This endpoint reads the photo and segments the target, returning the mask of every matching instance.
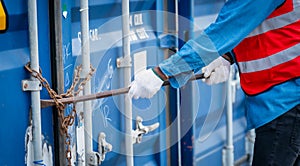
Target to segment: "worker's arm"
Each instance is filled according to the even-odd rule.
[[[207,65],[224,54],[230,51],[256,27],[272,13],[284,0],[229,0],[222,9],[215,23],[212,24],[207,28],[196,38],[190,40],[175,54],[161,63],[159,65],[159,70],[156,68],[147,70],[139,73],[135,76],[135,80],[131,83],[131,87],[129,91],[129,96],[136,98],[142,97],[143,98],[151,98],[161,88],[164,79],[169,78],[170,85],[176,88],[180,87],[186,83],[195,72]],[[217,65],[210,65],[214,67],[210,73],[217,72]],[[225,59],[220,59],[215,62],[220,62]],[[217,78],[214,82],[218,82]]]
[[[173,87],[179,87],[185,84],[188,79],[198,70],[207,65],[220,56],[232,50],[237,45],[252,31],[274,11],[279,6],[285,1],[283,0],[228,0],[220,12],[216,22],[207,27],[199,36],[188,41],[180,50],[180,51],[158,65],[162,72],[167,76],[176,76],[171,78],[170,77],[170,82]]]

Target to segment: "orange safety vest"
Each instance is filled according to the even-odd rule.
[[[297,77],[300,77],[300,0],[287,0],[284,4],[271,13],[271,15],[265,20],[254,30],[233,50],[235,54],[236,59],[240,72],[240,80],[242,88],[247,94],[252,95],[258,94],[276,85]]]

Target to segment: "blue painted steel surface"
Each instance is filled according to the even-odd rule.
[[[215,124],[217,119],[217,115],[218,109],[224,110],[221,111],[222,115],[215,128],[203,142],[200,138],[200,131],[203,130],[203,126],[204,122],[209,110],[210,110],[211,104],[217,104],[217,100],[221,99],[211,98],[212,94],[212,89],[203,83],[198,83],[200,100],[199,101],[199,108],[198,113],[195,120],[194,131],[194,155],[192,159],[196,165],[202,165],[206,163],[209,163],[213,165],[222,165],[222,150],[225,144],[226,138],[226,104],[223,109],[222,107],[213,110],[215,111],[209,112],[211,114],[215,114],[214,118],[207,120],[208,125]],[[242,91],[238,90],[236,95],[236,100],[233,106],[233,132],[234,153],[234,159],[236,160],[245,155],[245,142],[244,142],[246,135],[246,123],[243,104],[244,100],[244,95]],[[222,88],[227,85],[223,84],[213,87],[213,88],[224,89]],[[222,91],[219,93],[225,93]]]
[[[9,26],[7,31],[0,35],[0,79],[1,77],[0,88],[1,93],[0,98],[0,110],[1,114],[0,121],[2,127],[0,129],[0,165],[24,165],[25,161],[25,136],[27,127],[30,125],[30,92],[23,92],[21,85],[22,80],[31,78],[29,74],[24,68],[24,65],[30,61],[28,29],[27,4],[27,1],[19,0],[7,1],[9,0],[4,0],[8,13]],[[51,84],[50,73],[49,36],[48,5],[48,3],[40,2],[38,4],[38,15],[39,43],[40,65],[43,70],[43,75]],[[42,112],[42,133],[44,137],[44,142],[46,142],[53,147],[52,110],[50,109],[44,109]],[[41,98],[48,98],[48,93],[45,90],[41,91]]]

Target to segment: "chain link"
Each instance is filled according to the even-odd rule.
[[[66,158],[68,162],[68,166],[71,166],[72,153],[71,150],[71,136],[68,132],[68,128],[74,124],[76,115],[76,103],[73,103],[72,108],[72,112],[68,114],[70,115],[65,116],[64,111],[66,107],[64,103],[62,103],[59,99],[71,97],[76,96],[83,90],[83,88],[90,79],[95,72],[95,67],[94,69],[91,65],[90,67],[90,71],[84,79],[79,83],[80,79],[80,73],[82,70],[82,65],[77,66],[75,70],[74,76],[72,84],[69,89],[65,93],[58,95],[50,86],[50,85],[46,79],[42,76],[42,71],[40,67],[39,72],[34,70],[30,68],[30,63],[28,63],[25,67],[32,75],[34,77],[38,79],[41,83],[44,88],[48,91],[49,95],[54,101],[56,105],[56,107],[58,111],[58,116],[60,120],[61,127],[60,130],[60,134],[65,136],[64,140],[66,147],[66,153],[65,151]],[[74,90],[77,88],[76,92]]]

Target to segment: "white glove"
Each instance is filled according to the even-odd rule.
[[[135,99],[142,98],[150,98],[154,96],[161,87],[163,83],[163,81],[151,70],[153,69],[147,69],[149,70],[144,70],[136,74],[135,79],[130,85],[131,86],[129,92],[129,97],[134,97]]]
[[[223,58],[224,57],[219,57],[206,66],[202,68],[202,73],[204,73],[205,80],[204,78],[203,80],[204,82],[209,85],[216,84],[227,81],[229,77],[230,67],[230,62]]]

